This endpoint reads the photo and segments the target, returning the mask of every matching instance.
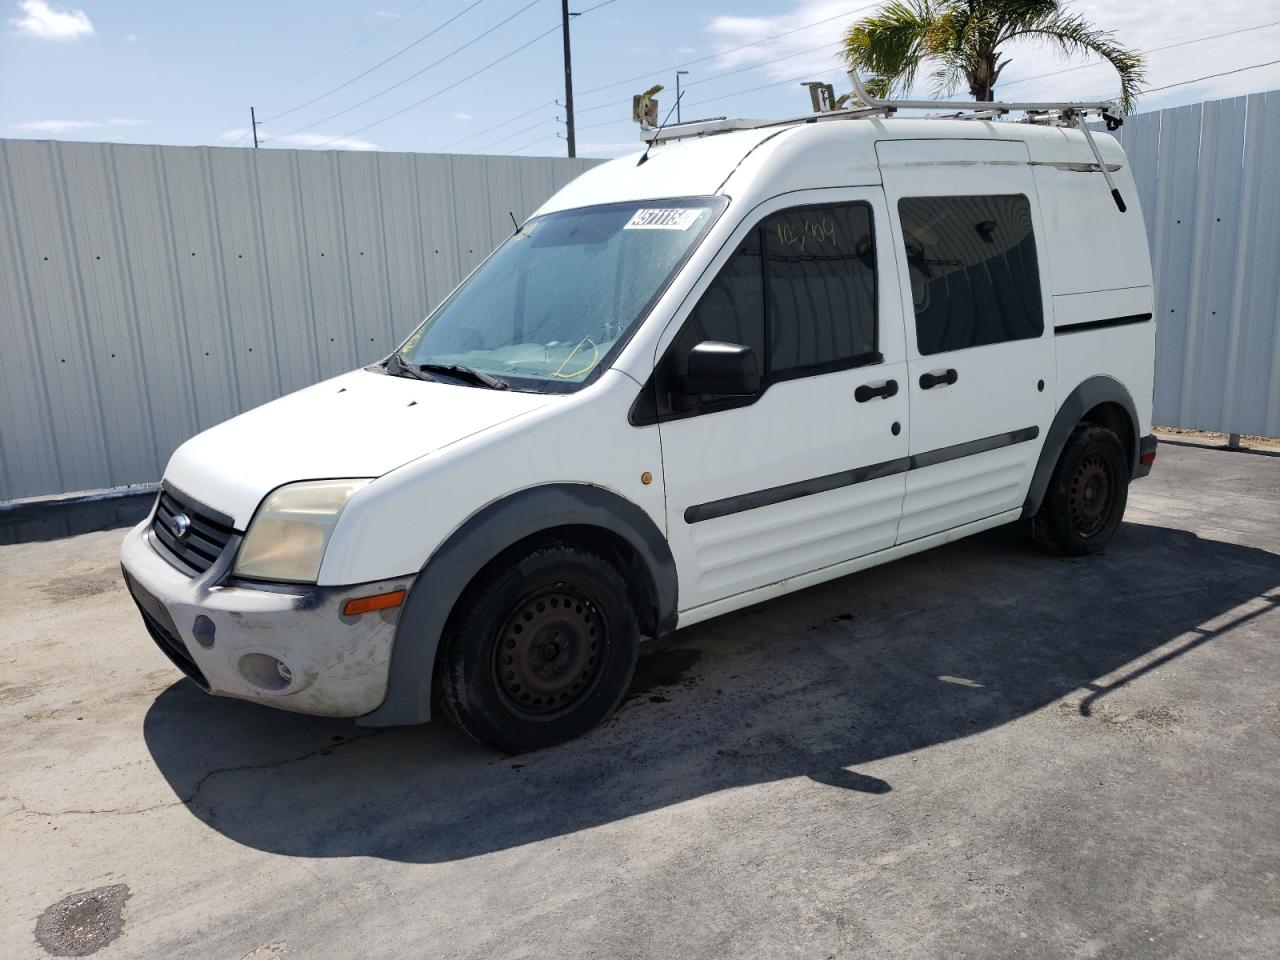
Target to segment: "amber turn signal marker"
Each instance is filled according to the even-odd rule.
[[[343,615],[350,616],[399,607],[403,603],[406,596],[406,590],[398,590],[396,591],[348,600],[343,607]]]

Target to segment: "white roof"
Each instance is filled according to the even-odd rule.
[[[638,164],[642,149],[586,171],[547,201],[537,213],[623,201],[719,195],[742,199],[762,199],[792,190],[822,187],[864,185],[880,182],[875,143],[888,140],[999,140],[1025,143],[1032,163],[1091,163],[1095,162],[1081,131],[1065,127],[979,120],[882,118],[832,119],[736,131],[656,144],[644,164]],[[1123,150],[1111,135],[1094,133],[1100,149],[1107,163],[1125,163]]]

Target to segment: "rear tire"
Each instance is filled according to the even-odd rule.
[[[446,712],[455,724],[474,739],[510,754],[559,744],[587,732],[613,712],[631,683],[639,647],[639,627],[623,577],[608,559],[593,551],[561,543],[551,543],[495,565],[468,589],[446,630],[441,666],[441,694]]]
[[[1121,523],[1125,511],[1130,473],[1127,456],[1120,441],[1112,431],[1099,425],[1087,423],[1078,426],[1069,439],[1054,470],[1039,513],[1032,520],[1033,537],[1039,542],[1053,546],[1067,556],[1080,556],[1096,553],[1106,548]]]

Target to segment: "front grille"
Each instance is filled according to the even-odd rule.
[[[228,519],[170,487],[166,487],[160,494],[152,526],[153,533],[163,552],[173,565],[193,575],[205,572],[219,559],[234,531]],[[177,516],[185,516],[189,524],[186,534],[181,536]]]

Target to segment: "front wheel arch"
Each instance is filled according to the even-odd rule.
[[[511,549],[549,537],[593,537],[595,543],[607,544],[644,579],[635,578],[653,613],[644,627],[656,637],[674,628],[678,608],[676,566],[666,539],[649,515],[635,503],[602,487],[579,483],[558,483],[525,488],[481,509],[459,526],[429,558],[411,589],[398,621],[389,669],[386,697],[377,709],[357,719],[359,725],[379,727],[425,723],[431,719],[432,683],[440,639],[460,597],[482,572]]]

